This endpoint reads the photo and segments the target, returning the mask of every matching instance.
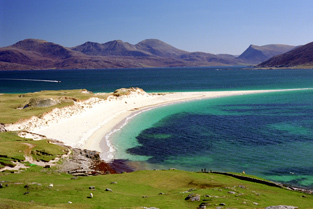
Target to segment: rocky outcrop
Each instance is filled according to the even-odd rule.
[[[48,107],[53,106],[59,103],[60,103],[60,101],[52,99],[53,98],[31,98],[27,104],[23,107],[24,109],[30,107]]]
[[[8,130],[5,129],[5,125],[1,123],[0,126],[0,132],[6,132]]]
[[[72,174],[74,176],[83,176],[98,175],[113,174],[134,171],[126,165],[122,160],[116,160],[110,163],[103,162],[100,158],[100,152],[90,150],[74,148],[72,150],[72,154],[70,158],[64,160],[63,164],[59,165],[58,171],[65,172]]]

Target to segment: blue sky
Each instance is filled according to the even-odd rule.
[[[103,43],[113,40],[121,40],[134,44],[145,39],[152,38],[159,39],[177,48],[189,51],[200,51],[214,53],[240,54],[251,44],[259,45],[276,44],[302,45],[313,41],[313,0],[307,0],[171,0],[50,0],[0,0],[0,47],[11,45],[21,40],[28,38],[42,39],[69,47],[77,46],[87,41]]]

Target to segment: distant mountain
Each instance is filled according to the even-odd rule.
[[[135,68],[158,67],[185,67],[235,65],[245,65],[257,63],[255,54],[261,54],[265,56],[270,56],[278,52],[273,45],[263,46],[261,51],[257,46],[250,46],[239,58],[232,55],[223,54],[217,55],[201,52],[189,52],[178,49],[166,43],[156,39],[147,39],[134,45],[120,40],[116,40],[101,44],[94,42],[87,42],[78,46],[69,48],[54,43],[36,39],[26,39],[10,46],[0,48],[0,70],[13,70],[36,69],[92,69],[115,68]],[[278,45],[274,45],[278,48],[288,50],[288,46]]]
[[[193,53],[188,53],[180,56],[180,58],[184,60],[189,62],[198,63],[204,65],[207,63],[211,63],[211,65],[216,65],[214,66],[223,65],[237,65],[244,64],[239,61],[235,59],[236,57],[232,55],[216,55],[208,53],[200,52],[191,52]]]
[[[36,39],[27,39],[10,46],[0,48],[0,70],[16,70],[39,69],[91,69],[114,68],[132,68],[155,67],[175,67],[188,66],[184,60],[156,56],[138,49],[135,46],[125,42],[119,41],[113,41],[102,44],[88,42],[79,46],[71,48],[64,47],[54,43]]]
[[[100,56],[136,56],[134,57],[141,56],[151,56],[151,54],[146,52],[139,49],[135,46],[126,42],[124,42],[120,40],[116,40],[101,44],[93,42],[87,42],[83,44],[76,47],[71,48],[72,50],[79,51],[87,55]]]
[[[304,66],[302,67],[309,66],[313,67],[313,42],[304,45],[296,48],[290,51],[280,55],[274,57],[258,65],[258,67],[289,67]]]
[[[136,48],[140,50],[148,52],[153,55],[164,57],[178,57],[184,54],[188,54],[189,52],[178,49],[168,44],[157,39],[147,39],[145,40],[144,40],[135,45]]]
[[[247,63],[256,64],[263,62],[277,55],[282,54],[295,48],[295,46],[286,45],[276,44],[272,44],[270,45],[259,46],[255,45],[251,45],[237,58],[240,60]]]
[[[4,66],[9,69],[12,67],[13,69],[17,68],[18,69],[22,68],[31,69],[38,69],[37,65],[44,69],[48,68],[53,67],[56,61],[69,58],[75,56],[77,56],[77,52],[72,51],[60,45],[45,41],[41,40],[33,39],[26,39],[26,40],[18,42],[12,46],[0,48],[0,67]]]

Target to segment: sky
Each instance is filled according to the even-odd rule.
[[[8,46],[25,39],[30,38],[41,39],[68,47],[73,47],[89,41],[103,43],[114,40],[121,40],[128,43],[135,44],[143,40],[152,38],[161,40],[177,48],[191,52],[199,51],[217,54],[228,54],[239,55],[251,44],[257,45],[276,44],[302,45],[313,41],[313,0],[307,0],[0,0],[0,47]]]

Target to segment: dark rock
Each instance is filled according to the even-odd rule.
[[[112,192],[112,189],[108,188],[107,187],[105,191],[109,191]]]
[[[207,206],[211,206],[211,204],[209,203],[201,203],[198,208],[199,209],[206,209]]]
[[[0,124],[0,132],[6,132],[8,130],[5,129],[5,125],[1,123]]]
[[[141,198],[148,198],[148,196],[144,196]]]
[[[0,188],[3,188],[3,186],[0,182]]]
[[[25,192],[23,195],[29,194],[29,192]]]
[[[45,165],[44,168],[51,168],[51,165]]]
[[[220,203],[219,206],[226,206],[226,204],[224,203]]]
[[[95,186],[90,186],[89,189],[95,189]]]
[[[29,188],[29,185],[25,185],[24,188]]]
[[[194,202],[195,201],[200,201],[200,195],[198,194],[196,194],[192,193],[194,194],[189,194],[185,199],[185,200]]]
[[[162,192],[160,193],[159,194],[159,195],[163,195],[166,194]]]

